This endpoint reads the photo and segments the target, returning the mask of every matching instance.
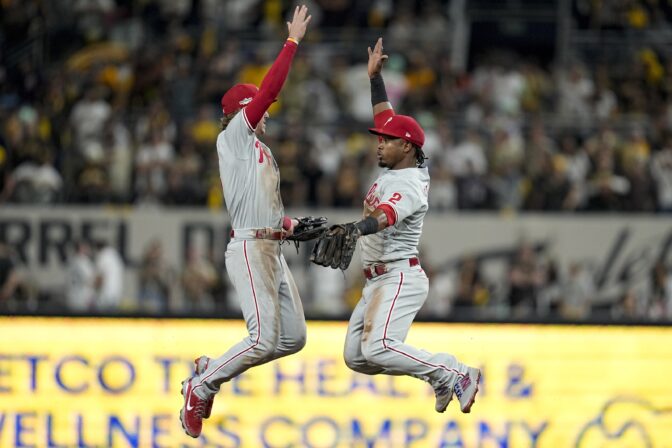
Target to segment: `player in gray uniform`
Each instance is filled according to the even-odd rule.
[[[413,320],[427,298],[428,279],[417,258],[423,222],[428,206],[429,175],[424,163],[424,131],[413,118],[395,114],[388,101],[381,73],[383,61],[388,57],[383,54],[382,39],[378,39],[373,51],[370,47],[368,67],[371,86],[375,127],[369,131],[379,136],[378,155],[379,166],[386,169],[369,189],[364,202],[364,219],[355,224],[362,236],[359,240],[365,275],[367,279],[362,295],[350,318],[344,349],[345,363],[353,370],[367,374],[409,375],[429,382],[436,392],[436,412],[444,412],[454,393],[458,397],[462,412],[469,413],[480,382],[480,370],[460,363],[454,356],[443,353],[432,354],[404,343]]]
[[[257,138],[264,134],[268,108],[277,97],[287,76],[294,54],[311,18],[305,6],[296,8],[292,22],[288,24],[289,36],[276,60],[265,77],[259,89],[250,84],[238,84],[229,89],[222,98],[223,128],[217,139],[220,173],[225,200],[233,228],[225,256],[227,272],[238,295],[249,335],[215,360],[204,356],[196,359],[195,374],[183,382],[184,405],[180,412],[180,419],[185,432],[192,437],[198,437],[202,430],[202,420],[210,416],[213,400],[221,385],[250,368],[299,351],[304,347],[306,339],[306,325],[302,306],[296,286],[280,248],[280,242],[292,233],[296,220],[285,217],[279,189],[279,170],[271,151]]]

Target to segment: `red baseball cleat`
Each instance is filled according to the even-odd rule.
[[[181,392],[184,397],[184,405],[180,412],[180,420],[185,433],[191,437],[196,438],[200,436],[202,429],[203,417],[205,409],[207,405],[207,400],[203,400],[193,393],[193,388],[192,384],[193,376],[182,382],[182,390]]]
[[[209,364],[210,359],[206,356],[202,356],[194,360],[195,368],[195,374],[200,375],[206,371]],[[207,400],[207,404],[203,414],[203,418],[206,419],[210,417],[214,401],[214,395]]]

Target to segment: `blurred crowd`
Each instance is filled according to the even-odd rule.
[[[565,265],[539,247],[533,245],[526,241],[521,241],[514,253],[505,259],[503,269],[493,272],[486,261],[466,255],[456,264],[445,269],[435,269],[431,266],[425,267],[430,277],[430,296],[420,316],[440,316],[444,317],[457,316],[479,319],[556,319],[581,322],[591,320],[606,322],[633,321],[666,322],[672,320],[672,271],[663,259],[658,259],[636,279],[618,279],[619,288],[605,287],[597,269],[586,262],[572,261]]]
[[[451,58],[451,16],[448,2],[373,1],[313,1],[314,29],[298,54],[280,101],[274,108],[266,139],[280,166],[285,206],[357,207],[375,171],[374,140],[365,131],[372,118],[366,72],[366,47],[382,34],[391,57],[384,72],[390,99],[399,111],[416,116],[427,131],[426,151],[433,180],[430,199],[434,210],[458,209],[651,212],[672,210],[672,59],[669,54],[648,46],[621,53],[618,67],[605,59],[548,67],[503,51],[478,56],[470,68],[457,69]],[[214,143],[219,130],[219,98],[236,81],[259,83],[282,43],[285,14],[291,2],[125,1],[104,0],[44,2],[29,0],[3,2],[3,65],[0,98],[0,182],[0,200],[19,203],[111,203],[222,206]],[[48,38],[48,65],[36,65],[31,56],[5,52],[27,38],[34,32],[33,46]]]
[[[572,0],[572,24],[578,28],[630,31],[634,37],[615,54],[588,55],[572,54],[566,64],[543,64],[536,58],[501,49],[474,56],[464,68],[456,60],[458,23],[462,17],[451,0],[409,1],[405,0],[308,0],[313,27],[297,55],[279,102],[273,106],[265,138],[280,166],[282,195],[285,207],[358,208],[376,172],[375,140],[365,131],[372,119],[365,49],[382,35],[389,57],[384,73],[389,98],[397,110],[416,117],[426,130],[426,151],[432,182],[429,199],[431,211],[472,210],[671,213],[672,209],[672,54],[669,46],[640,39],[638,32],[670,25],[670,5],[666,2]],[[135,206],[205,206],[221,210],[223,203],[214,143],[220,130],[220,97],[235,81],[259,84],[286,36],[285,18],[295,3],[281,0],[57,0],[7,0],[0,3],[0,203],[35,204],[131,204]],[[550,267],[542,275],[530,274],[534,288],[508,294],[512,309],[549,289],[562,290]],[[139,269],[147,298],[165,293],[178,276]],[[179,287],[192,296],[205,284],[223,284],[195,268],[192,279],[181,277]],[[578,267],[569,266],[567,288],[581,287]],[[546,309],[564,309],[559,294],[545,294]],[[512,260],[509,281],[514,286],[523,277]],[[482,287],[474,297],[454,302],[484,304]],[[158,309],[169,307],[172,299],[148,299]],[[660,284],[669,283],[669,266],[662,269]],[[148,264],[160,249],[147,252]]]
[[[575,261],[564,265],[539,247],[522,240],[515,250],[494,261],[467,255],[444,266],[432,264],[421,252],[422,265],[430,280],[429,297],[418,316],[430,320],[529,320],[623,322],[672,322],[672,271],[661,258],[633,278],[616,280],[616,285],[604,286],[597,270],[588,263]],[[132,276],[125,275],[126,264],[114,246],[78,240],[71,246],[63,277],[64,283],[48,292],[39,291],[35,282],[15,261],[11,248],[0,243],[0,312],[34,312],[87,315],[96,314],[168,316],[185,315],[232,317],[241,315],[238,300],[226,274],[223,262],[214,252],[201,253],[195,248],[190,249],[183,267],[164,256],[161,240],[153,240],[146,244],[139,264],[131,270]],[[321,268],[309,263],[306,246],[302,246],[303,253],[284,251],[300,292],[307,318],[347,319],[360,297],[365,280],[356,261],[346,277],[341,271]],[[125,295],[125,282],[132,282],[135,295]]]

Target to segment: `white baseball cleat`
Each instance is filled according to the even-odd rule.
[[[449,385],[445,385],[435,390],[436,403],[435,401],[435,410],[440,413],[444,413],[448,405],[451,402],[453,394],[453,389]]]
[[[453,388],[455,394],[459,400],[462,413],[470,413],[471,408],[475,400],[476,395],[479,389],[481,374],[480,370],[476,368],[467,367],[467,372],[457,380]]]

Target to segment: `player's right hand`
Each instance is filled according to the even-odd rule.
[[[298,42],[304,37],[308,24],[313,16],[308,15],[308,8],[304,5],[298,6],[295,9],[292,21],[287,23],[288,29],[288,37],[293,39]]]
[[[368,62],[368,73],[370,79],[381,72],[384,61],[388,59],[388,55],[383,54],[383,43],[382,38],[379,38],[373,50],[368,46],[368,53],[369,57]]]

